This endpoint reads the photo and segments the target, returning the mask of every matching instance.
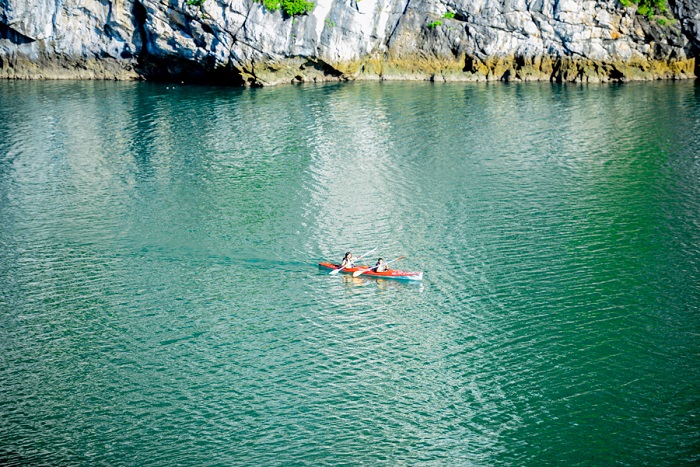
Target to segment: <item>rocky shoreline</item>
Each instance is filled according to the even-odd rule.
[[[184,0],[72,0],[0,0],[0,79],[44,79],[173,80],[247,86],[260,86],[284,83],[355,80],[518,81],[599,82],[694,78],[700,75],[700,0],[683,0],[670,3],[666,17],[651,18],[638,14],[637,5],[626,7],[616,1],[590,0],[479,0],[319,0],[309,13],[291,17],[251,0],[205,0],[199,5],[190,5]]]

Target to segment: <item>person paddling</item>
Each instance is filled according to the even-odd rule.
[[[377,262],[373,268],[371,269],[377,272],[385,272],[389,269],[386,262],[384,262],[383,258],[378,258]]]
[[[341,268],[349,268],[354,266],[354,262],[357,258],[353,257],[351,253],[352,252],[346,252],[346,253],[340,265]]]

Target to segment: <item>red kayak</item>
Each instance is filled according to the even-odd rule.
[[[361,275],[360,277],[366,276],[389,279],[413,281],[421,281],[423,277],[423,272],[410,272],[395,270],[390,270],[383,272],[377,272],[370,270]],[[355,267],[345,268],[340,271],[342,273],[351,274],[359,270],[365,270],[370,269],[370,266],[353,266]],[[332,270],[339,269],[341,265],[327,262],[321,262],[318,267]]]

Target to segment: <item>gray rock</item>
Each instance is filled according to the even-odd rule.
[[[680,25],[680,29],[685,36],[689,39],[694,56],[697,57],[700,55],[700,0],[671,0],[671,8],[674,13],[675,17],[679,19]]]
[[[232,84],[266,85],[284,82],[353,79],[524,80],[597,81],[694,77],[695,58],[700,52],[700,0],[675,0],[669,7],[678,20],[665,26],[635,14],[636,7],[625,8],[613,0],[318,0],[311,13],[291,18],[251,0],[205,0],[201,7],[186,4],[186,0],[0,0],[0,78],[160,79],[214,80]],[[454,18],[444,18],[446,12],[454,13]]]

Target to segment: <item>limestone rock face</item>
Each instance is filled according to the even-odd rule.
[[[317,0],[310,14],[289,17],[280,11],[268,11],[261,3],[251,0],[204,0],[201,6],[187,4],[186,0],[0,0],[0,78],[31,78],[131,79],[144,78],[214,81],[231,84],[264,85],[286,82],[357,79],[476,80],[526,80],[599,81],[694,77],[697,71],[695,59],[700,52],[700,0],[673,0],[668,7],[676,19],[670,22],[650,20],[636,13],[636,6],[625,8],[616,0]]]
[[[700,0],[673,0],[672,7],[675,12],[676,16],[680,21],[680,28],[689,39],[695,52],[695,57],[697,57],[700,50]]]
[[[134,4],[127,0],[118,0],[114,2],[94,0],[0,0],[0,77],[19,78],[104,78],[125,79],[139,77],[135,71],[136,57],[142,47],[141,36],[136,33],[136,23],[132,12]]]

